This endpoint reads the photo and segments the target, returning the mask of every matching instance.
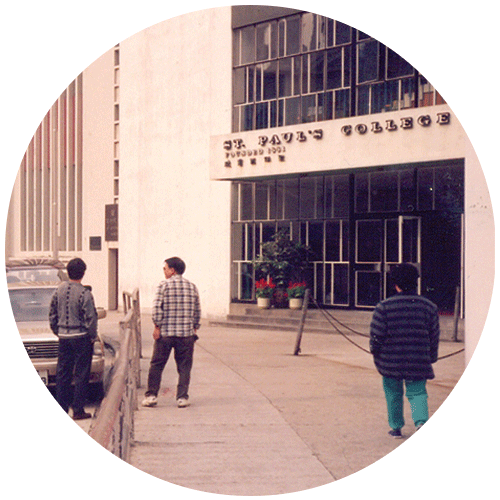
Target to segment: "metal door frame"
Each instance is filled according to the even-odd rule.
[[[403,263],[403,259],[405,251],[404,244],[404,222],[410,220],[417,220],[416,249],[416,261],[412,262],[420,272],[421,264],[421,217],[415,216],[398,215],[394,216],[363,218],[356,219],[354,231],[355,236],[354,247],[354,262],[352,267],[354,275],[354,307],[359,308],[371,308],[376,304],[359,304],[358,273],[365,272],[379,273],[379,294],[380,300],[387,298],[388,294],[388,276],[391,266]],[[379,222],[381,226],[380,245],[380,261],[368,261],[366,262],[358,260],[359,243],[359,222],[374,221]],[[389,242],[388,235],[388,223],[391,221],[397,221],[398,232],[397,237],[397,261],[388,261],[388,255],[389,251],[388,246]],[[420,278],[418,284],[418,291],[420,294]]]

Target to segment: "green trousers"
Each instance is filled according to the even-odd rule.
[[[394,378],[383,377],[383,384],[387,405],[389,426],[393,429],[400,429],[404,426],[403,399],[404,394],[403,385],[406,387],[406,396],[410,404],[412,417],[416,427],[423,424],[429,419],[426,385],[426,379],[414,381],[393,379]]]

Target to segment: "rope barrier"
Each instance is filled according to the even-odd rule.
[[[311,296],[310,298],[323,315],[334,329],[340,334],[348,341],[355,346],[361,350],[371,355],[373,354],[368,350],[358,344],[351,339],[334,324],[331,320],[335,321],[344,328],[355,334],[366,338],[370,338],[370,335],[360,332],[355,330],[343,323],[328,312],[317,302],[315,298]],[[464,347],[456,351],[446,355],[438,357],[437,361],[445,359],[451,357],[465,351]]]
[[[437,359],[438,361],[443,359],[448,358],[465,351],[465,348],[463,348],[459,350],[454,352],[447,355],[442,356]]]

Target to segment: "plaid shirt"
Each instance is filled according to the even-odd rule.
[[[181,275],[176,274],[167,280],[162,281],[157,288],[153,306],[152,318],[154,324],[160,328],[162,336],[166,336],[187,337],[195,334],[195,330],[199,329],[200,325],[201,312],[199,294],[196,286]]]

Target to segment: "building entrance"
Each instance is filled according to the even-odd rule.
[[[373,308],[377,303],[393,294],[394,290],[388,279],[391,266],[405,262],[414,264],[420,271],[419,292],[437,304],[441,312],[453,312],[457,295],[457,289],[461,289],[463,262],[464,165],[462,160],[420,165],[406,165],[309,175],[239,181],[233,183],[232,240],[232,301],[253,301],[255,276],[251,262],[259,256],[262,243],[270,240],[278,229],[287,229],[291,239],[307,245],[311,251],[310,263],[305,278],[316,302],[324,306],[350,308]]]

